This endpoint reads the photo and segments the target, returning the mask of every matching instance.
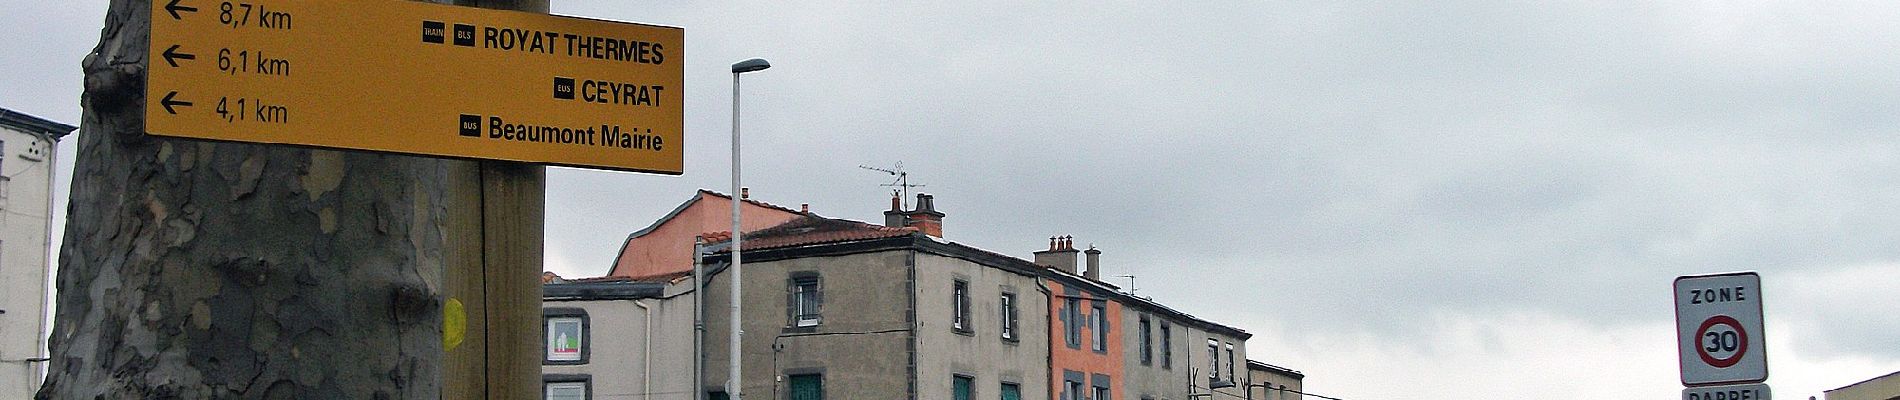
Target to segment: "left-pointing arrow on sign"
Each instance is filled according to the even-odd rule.
[[[198,9],[194,7],[184,6],[179,5],[180,0],[171,0],[165,5],[165,10],[176,20],[182,20],[182,16],[178,13],[182,12],[180,11],[189,13],[198,11]]]
[[[179,93],[175,91],[171,91],[161,100],[160,104],[165,108],[168,113],[175,115],[178,113],[174,108],[175,106],[188,107],[192,106],[194,103],[179,100],[175,100],[175,98]]]
[[[186,60],[195,60],[195,55],[177,52],[182,45],[173,45],[162,53],[163,58],[173,67],[179,67],[177,60],[181,59]]]

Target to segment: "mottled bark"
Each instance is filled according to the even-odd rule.
[[[86,92],[68,220],[59,259],[58,308],[51,339],[52,363],[40,399],[165,399],[268,398],[356,399],[439,398],[441,354],[441,289],[447,173],[462,162],[413,157],[162,138],[143,133],[150,1],[112,0],[99,46],[83,62]]]

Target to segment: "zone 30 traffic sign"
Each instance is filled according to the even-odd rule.
[[[1759,274],[1752,272],[1678,277],[1674,283],[1674,287],[1678,332],[1678,347],[1682,384],[1690,387],[1727,384],[1764,382],[1767,377]]]

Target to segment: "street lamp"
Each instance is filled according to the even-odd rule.
[[[755,58],[733,64],[731,70],[733,77],[731,159],[731,207],[730,282],[730,290],[729,371],[727,386],[728,397],[732,399],[742,399],[741,378],[741,358],[740,343],[742,334],[741,303],[741,204],[742,199],[741,176],[740,74],[768,69],[771,65],[766,60]]]

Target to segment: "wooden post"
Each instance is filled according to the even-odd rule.
[[[447,349],[447,365],[444,369],[444,398],[493,400],[539,398],[541,393],[541,275],[543,254],[545,167],[511,162],[482,161],[468,162],[452,171],[451,238],[453,252],[446,278],[451,304],[461,304],[466,322],[460,342]]]
[[[447,350],[443,389],[444,399],[475,399],[504,400],[542,398],[541,366],[542,352],[541,273],[543,269],[545,210],[545,167],[522,163],[495,161],[469,161],[450,168],[451,196],[447,280],[450,301],[462,305],[466,322],[460,342]],[[456,0],[456,4],[544,13],[549,11],[548,0]]]

